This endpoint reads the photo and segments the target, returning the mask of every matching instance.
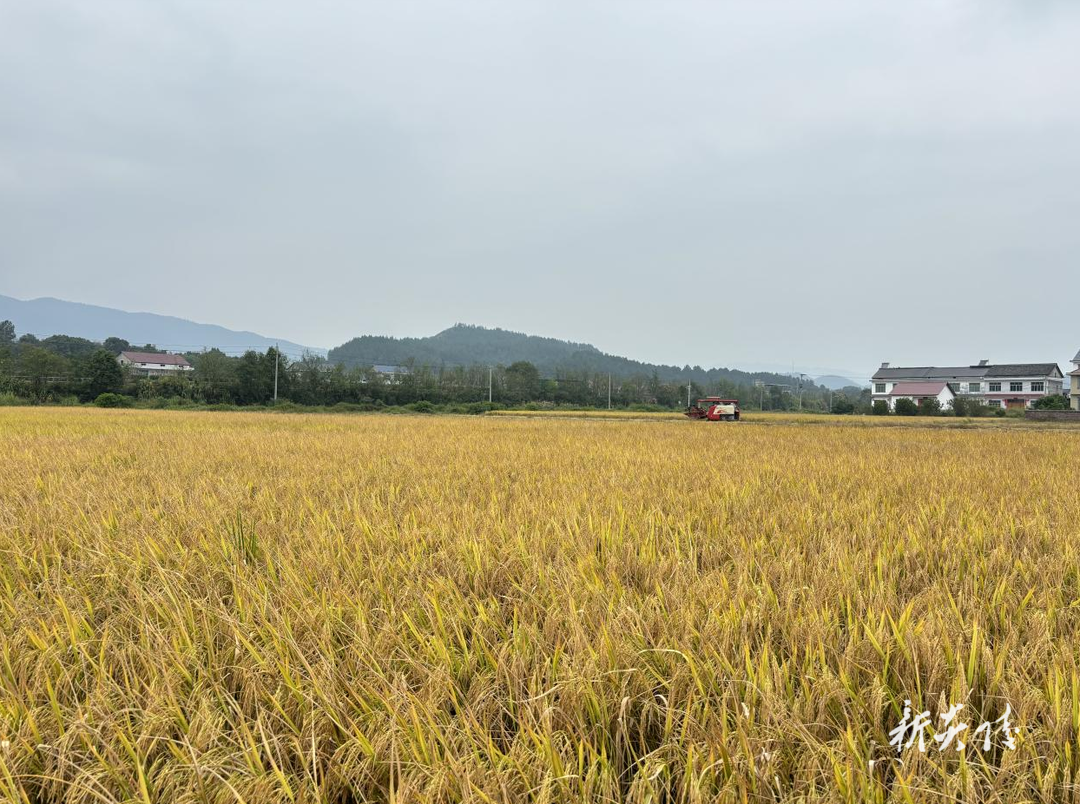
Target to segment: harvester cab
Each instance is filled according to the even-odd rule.
[[[689,418],[712,421],[739,421],[741,412],[736,399],[725,399],[718,397],[706,397],[697,400],[697,404],[688,408],[686,414]]]

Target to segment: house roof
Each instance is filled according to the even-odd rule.
[[[1040,377],[1051,376],[1056,372],[1058,376],[1062,376],[1060,369],[1056,363],[1040,363],[1036,364],[1008,364],[988,366],[987,376],[996,377]]]
[[[1080,363],[1080,351],[1078,351],[1076,355],[1071,362],[1076,363]]]
[[[150,363],[160,365],[166,365],[189,366],[188,362],[183,356],[163,353],[136,352],[132,351],[121,351],[121,356],[134,363]]]
[[[937,396],[947,389],[951,395],[952,393],[946,382],[908,382],[906,383],[897,383],[891,392],[889,396],[900,396],[923,397]]]
[[[943,379],[950,379],[956,377],[971,377],[978,378],[986,375],[988,367],[891,367],[879,369],[873,376],[873,380],[909,380],[924,379],[928,380]]]
[[[1007,364],[959,367],[891,367],[879,369],[873,376],[872,380],[925,380],[978,379],[984,377],[1043,377],[1055,375],[1063,376],[1056,363],[1037,363],[1033,364]]]

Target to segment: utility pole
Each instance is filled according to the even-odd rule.
[[[687,408],[689,409],[691,405],[691,382],[692,381],[688,380],[687,395]]]
[[[609,372],[608,379],[608,402],[607,406],[610,411],[612,406],[611,401],[611,392],[612,388],[611,381],[611,376]]]
[[[493,367],[489,366],[489,396],[488,400],[489,404],[492,403],[492,385]]]
[[[274,384],[274,397],[275,404],[278,399],[278,371],[280,351],[279,348],[279,344],[275,343],[275,361]]]
[[[799,371],[798,376],[797,390],[798,388],[798,410],[802,412],[802,405],[804,386],[804,380],[809,379],[809,376]]]

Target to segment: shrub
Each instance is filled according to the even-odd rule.
[[[134,406],[134,400],[130,397],[120,394],[109,392],[99,394],[94,401],[95,406],[106,408],[127,408]]]
[[[1033,408],[1040,410],[1069,410],[1069,400],[1063,395],[1057,395],[1051,395],[1043,397],[1035,401]]]
[[[872,415],[888,415],[890,411],[888,404],[885,400],[874,400],[872,407]]]
[[[956,416],[979,418],[991,415],[993,409],[988,406],[983,400],[976,398],[968,398],[960,396],[954,399],[951,405],[953,413]]]
[[[369,403],[364,403],[344,402],[335,403],[330,410],[336,413],[344,413],[369,412],[375,409],[375,406]]]
[[[435,406],[430,401],[424,400],[411,403],[405,406],[410,411],[418,413],[430,414],[435,412]]]
[[[855,404],[846,397],[842,395],[838,395],[833,400],[831,412],[835,414],[845,415],[854,413],[856,408]]]
[[[472,402],[455,404],[443,407],[448,412],[466,415],[478,415],[483,414],[489,411],[503,407],[497,403],[490,403],[486,402]]]
[[[918,414],[925,416],[936,416],[941,414],[942,410],[941,404],[937,398],[926,398],[921,401],[918,407]]]
[[[918,406],[915,401],[909,398],[898,398],[895,403],[895,411],[898,415],[909,416],[914,416],[918,414]]]

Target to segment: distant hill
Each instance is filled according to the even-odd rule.
[[[349,366],[402,365],[414,360],[416,364],[433,366],[508,365],[517,361],[527,361],[534,364],[544,376],[554,376],[559,372],[578,372],[609,373],[617,377],[650,376],[655,372],[661,381],[690,380],[705,382],[723,380],[749,385],[755,380],[784,384],[793,383],[791,377],[765,372],[748,372],[732,369],[649,364],[623,357],[606,354],[590,344],[579,343],[503,330],[458,324],[433,336],[418,338],[398,338],[368,335],[355,338],[329,351],[328,361]]]
[[[862,388],[867,383],[853,380],[849,378],[835,375],[824,375],[816,378],[815,383],[831,390],[840,390],[850,387]]]
[[[175,317],[149,313],[139,313],[49,298],[22,300],[0,295],[0,320],[12,320],[19,335],[30,333],[41,338],[57,334],[69,335],[99,341],[115,336],[136,344],[154,344],[169,351],[197,351],[203,348],[217,348],[228,353],[236,353],[249,349],[264,351],[279,341],[282,352],[298,356],[306,350],[324,356],[326,349],[317,349],[244,331],[237,331],[214,325],[198,323]]]

